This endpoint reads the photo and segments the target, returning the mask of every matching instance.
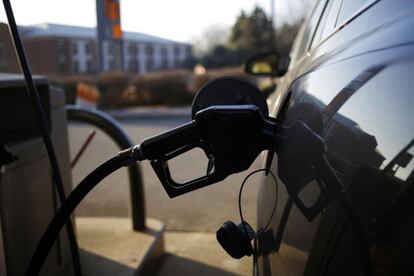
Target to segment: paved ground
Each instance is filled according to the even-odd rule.
[[[222,182],[182,196],[171,200],[166,194],[148,162],[142,162],[147,212],[148,216],[159,219],[165,223],[167,230],[184,231],[215,232],[222,223],[229,218],[238,222],[237,197],[241,182],[246,173],[230,177]],[[103,182],[85,199],[77,210],[77,214],[83,216],[111,216],[126,217],[130,215],[128,180],[126,170],[124,169],[109,177]],[[188,109],[176,109],[170,117],[168,110],[148,110],[141,113],[135,112],[132,117],[130,113],[112,112],[120,119],[122,124],[130,135],[137,143],[146,137],[159,133],[186,122],[189,120]],[[96,166],[117,153],[118,149],[114,143],[99,130],[92,143],[73,171],[74,184],[78,183],[82,178]],[[196,172],[197,168],[204,171],[205,165],[197,152],[179,159],[173,165],[172,172],[177,175],[177,179],[183,179]],[[253,177],[250,184],[246,186],[243,202],[245,216],[254,226],[256,209],[256,197],[258,178]],[[91,130],[90,126],[79,124],[71,124],[69,132],[72,157]],[[258,161],[251,168],[258,168]]]
[[[165,247],[168,255],[164,260],[156,276],[176,276],[189,275],[208,276],[212,275],[219,276],[248,275],[252,275],[252,259],[247,257],[237,260],[230,257],[221,249],[216,241],[215,233],[189,233],[169,231],[165,233]]]
[[[146,219],[147,230],[142,232],[136,232],[132,231],[132,221],[128,218],[92,217],[76,217],[76,221],[78,241],[80,249],[83,274],[85,276],[134,276],[137,270],[144,275],[154,274],[158,269],[158,264],[151,263],[150,260],[158,260],[163,258],[163,240],[161,237],[164,227],[161,222],[153,219]],[[149,271],[148,265],[153,265]],[[147,269],[145,271],[145,264]]]

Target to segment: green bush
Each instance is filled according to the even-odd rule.
[[[215,78],[223,76],[233,76],[249,80],[253,79],[245,74],[242,69],[238,68],[227,68],[207,71],[205,74],[197,75],[188,70],[174,70],[150,73],[141,75],[133,75],[121,72],[114,72],[106,73],[95,76],[82,76],[50,77],[51,83],[58,85],[64,88],[66,93],[66,102],[73,104],[76,100],[76,89],[79,82],[95,85],[99,89],[100,95],[99,107],[104,109],[113,108],[119,108],[129,106],[152,105],[164,105],[169,106],[186,105],[190,105],[197,91],[209,81]]]
[[[99,103],[99,107],[104,108],[116,108],[123,105],[122,100],[123,91],[127,88],[130,82],[132,76],[129,74],[121,72],[109,72],[98,75],[95,79],[95,82],[101,94],[100,102]]]
[[[137,75],[132,81],[129,87],[124,93],[123,102],[127,105],[165,105],[169,106],[191,104],[194,95],[191,93],[189,85],[193,76],[190,71],[180,70],[173,70],[175,71],[170,71],[151,73],[143,75]]]

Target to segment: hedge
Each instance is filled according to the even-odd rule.
[[[196,93],[204,84],[213,79],[222,76],[235,76],[241,78],[253,80],[243,72],[241,68],[227,68],[223,69],[207,71],[205,74],[197,75],[188,70],[173,70],[137,75],[130,74],[122,72],[114,72],[106,73],[95,76],[85,76],[81,75],[67,76],[54,76],[50,77],[51,84],[62,86],[65,90],[67,103],[73,104],[76,100],[77,87],[80,82],[96,86],[100,93],[98,107],[103,109],[118,108],[129,106],[154,105],[164,105],[169,106],[190,105]]]

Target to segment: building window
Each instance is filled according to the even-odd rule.
[[[92,61],[90,60],[88,60],[87,63],[87,73],[92,73],[93,71],[92,65]]]
[[[186,58],[191,56],[192,54],[192,47],[191,46],[187,46],[186,49]]]
[[[75,56],[78,52],[78,43],[76,42],[75,41],[72,45],[72,52]]]
[[[67,63],[59,61],[58,65],[58,69],[60,73],[67,73],[67,69],[66,64]]]
[[[137,51],[136,45],[132,44],[130,44],[129,47],[129,52],[131,55],[135,55]]]
[[[187,50],[189,50],[187,46],[183,46],[183,56],[186,57],[187,56],[189,51]]]
[[[146,65],[147,72],[148,71],[152,71],[154,67],[153,61],[152,59],[148,59]]]
[[[153,45],[147,45],[146,48],[146,53],[147,57],[150,56],[154,55],[153,54],[154,49]]]
[[[91,54],[91,46],[89,42],[86,42],[85,45],[85,51],[87,55]]]
[[[113,59],[111,59],[108,63],[109,67],[108,70],[113,70],[115,67],[115,63]],[[111,48],[113,48],[112,46]]]
[[[140,65],[141,67],[140,62],[141,62],[140,59],[137,59],[136,62],[136,72],[140,73],[139,72],[141,71],[141,68]]]
[[[73,71],[74,73],[78,73],[79,71],[79,65],[78,61],[75,60],[73,63]]]
[[[165,46],[163,47],[161,47],[161,56],[163,59],[167,59],[167,47]]]
[[[137,55],[138,54],[142,57],[143,55],[144,57],[146,53],[145,50],[145,45],[141,44],[136,44],[137,51]]]
[[[180,46],[175,46],[174,49],[174,55],[175,57],[179,57],[180,53]]]
[[[129,71],[132,72],[136,72],[137,70],[137,61],[132,59],[129,61]]]
[[[161,67],[160,69],[167,69],[168,67],[168,62],[166,58],[162,60]]]

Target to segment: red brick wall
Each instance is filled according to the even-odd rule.
[[[17,57],[15,53],[13,44],[9,33],[8,27],[5,23],[0,23],[0,72],[15,73],[20,73],[20,68],[18,64]]]
[[[49,74],[58,73],[59,70],[58,65],[58,55],[56,39],[50,38],[30,38],[23,40],[26,50],[33,73],[38,74]]]

